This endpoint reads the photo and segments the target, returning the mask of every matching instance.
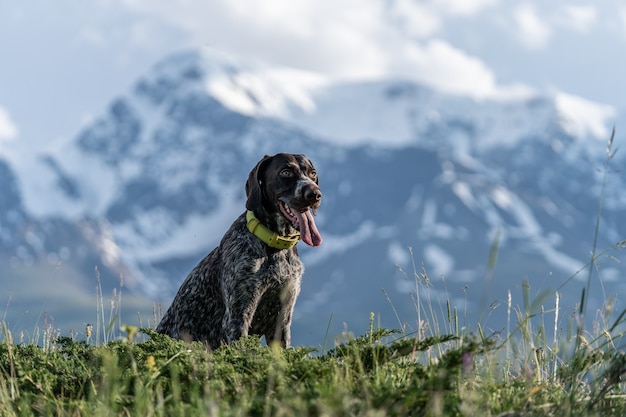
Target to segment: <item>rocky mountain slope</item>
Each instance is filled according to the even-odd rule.
[[[272,71],[211,53],[186,52],[166,58],[109,106],[108,111],[63,146],[40,157],[38,187],[20,187],[19,176],[29,172],[0,162],[0,186],[5,197],[0,201],[0,239],[3,261],[8,262],[1,280],[7,282],[33,260],[43,261],[34,283],[68,271],[65,286],[81,288],[81,295],[92,297],[94,266],[98,266],[107,290],[116,286],[123,275],[125,287],[142,300],[144,310],[150,299],[167,304],[190,268],[217,244],[226,228],[244,209],[244,184],[248,173],[262,155],[284,151],[307,154],[317,166],[324,198],[317,222],[325,241],[320,248],[300,248],[306,270],[294,322],[294,344],[322,344],[329,321],[331,337],[346,329],[359,333],[369,326],[369,312],[379,314],[383,326],[416,328],[418,316],[411,293],[429,294],[435,306],[450,300],[471,324],[482,314],[488,328],[502,329],[508,289],[516,303],[522,304],[521,280],[528,278],[532,294],[557,287],[589,261],[599,201],[604,201],[598,248],[607,248],[626,237],[623,173],[610,171],[603,200],[600,196],[607,137],[579,129],[579,121],[568,119],[555,97],[479,101],[438,93],[423,86],[402,81],[331,85],[297,72]],[[596,309],[604,298],[621,291],[624,267],[606,256],[598,261],[604,292],[596,280],[590,297]],[[585,271],[561,289],[563,309],[573,309],[586,279]],[[493,271],[489,270],[490,248],[498,241],[498,261]],[[624,162],[619,153],[609,162],[614,169]],[[63,322],[78,326],[76,316]],[[428,275],[429,288],[424,287],[424,272]],[[619,250],[609,254],[619,259]]]

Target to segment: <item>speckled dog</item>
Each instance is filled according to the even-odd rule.
[[[280,341],[284,347],[290,346],[291,336],[290,328],[294,305],[300,290],[303,267],[295,246],[300,239],[310,246],[319,246],[323,241],[313,219],[322,197],[316,170],[310,160],[303,155],[281,154],[265,156],[250,173],[246,185],[246,211],[235,220],[222,239],[218,247],[206,256],[188,275],[158,326],[157,331],[180,339],[206,342],[210,348],[217,348],[223,343],[229,343],[242,336],[252,334],[264,336],[267,342]]]

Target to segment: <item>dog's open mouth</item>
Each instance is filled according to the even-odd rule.
[[[302,241],[311,246],[318,246],[322,243],[322,239],[321,235],[317,229],[313,216],[309,207],[298,210],[289,206],[279,199],[278,204],[283,216],[291,222],[294,228],[299,229]]]

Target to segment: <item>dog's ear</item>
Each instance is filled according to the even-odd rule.
[[[247,198],[246,205],[246,209],[249,210],[254,211],[261,208],[263,196],[262,185],[266,168],[272,157],[268,155],[265,155],[250,172],[245,188]]]

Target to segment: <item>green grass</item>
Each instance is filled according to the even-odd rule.
[[[370,331],[359,338],[342,335],[329,350],[300,347],[285,350],[274,346],[263,346],[258,338],[246,338],[210,352],[202,344],[177,341],[150,330],[127,326],[118,327],[119,315],[114,308],[101,318],[99,337],[95,335],[95,328],[69,337],[59,337],[58,331],[44,326],[39,339],[17,340],[5,325],[0,337],[0,416],[64,415],[175,416],[362,416],[622,416],[626,414],[626,391],[622,379],[626,372],[626,356],[622,351],[625,312],[613,313],[610,299],[599,313],[591,331],[585,330],[576,316],[560,317],[558,292],[550,303],[544,294],[532,300],[529,285],[523,285],[523,306],[506,305],[510,322],[506,334],[486,335],[479,323],[473,329],[460,327],[458,315],[446,299],[441,302],[430,297],[431,285],[427,274],[415,272],[416,290],[414,305],[420,312],[420,324],[415,332],[385,330],[375,326],[376,316],[370,315]]]
[[[486,334],[480,322],[468,324],[466,312],[437,297],[426,271],[416,267],[405,276],[416,284],[411,299],[416,313],[416,329],[409,330],[398,317],[400,330],[387,330],[376,326],[376,317],[372,312],[368,333],[354,339],[347,332],[332,343],[324,339],[320,349],[301,347],[285,349],[275,346],[264,346],[258,338],[248,337],[210,352],[201,343],[185,343],[147,330],[121,324],[122,289],[106,304],[99,285],[95,324],[64,338],[48,323],[25,339],[22,331],[17,336],[0,320],[0,416],[390,416],[519,416],[626,416],[626,355],[623,351],[626,323],[626,311],[614,311],[614,300],[609,298],[590,320],[587,302],[598,259],[626,246],[625,240],[599,252],[596,246],[600,222],[596,222],[591,257],[585,268],[568,278],[553,292],[544,292],[533,298],[527,281],[522,283],[522,305],[512,305],[510,291],[506,305],[507,327],[502,333]],[[560,290],[584,270],[589,274],[576,313],[566,316],[561,307]],[[499,237],[495,237],[488,259],[486,281],[491,283],[497,260]],[[612,156],[613,134],[608,144],[605,175]],[[483,296],[481,318],[486,310],[487,296]]]
[[[333,342],[324,341],[320,350],[304,347],[286,349],[264,345],[253,336],[209,352],[201,343],[184,343],[145,329],[120,324],[121,291],[105,304],[101,292],[97,304],[98,322],[90,328],[63,338],[55,328],[45,325],[35,339],[16,338],[3,322],[0,334],[0,416],[393,416],[626,416],[626,355],[622,352],[626,312],[613,312],[613,300],[607,300],[588,331],[578,314],[563,317],[559,293],[542,293],[533,298],[528,283],[522,285],[523,305],[512,306],[510,292],[506,310],[508,321],[506,333],[486,335],[479,321],[472,327],[448,300],[438,300],[426,271],[414,268],[409,277],[416,283],[412,299],[418,321],[415,331],[379,329],[374,313],[369,318],[369,332],[355,339],[346,332]],[[619,242],[613,249],[622,248],[626,242]]]
[[[0,347],[0,416],[64,415],[73,416],[97,415],[144,416],[413,416],[623,416],[626,411],[626,397],[621,378],[626,372],[626,355],[616,347],[616,339],[624,336],[608,328],[575,344],[576,333],[549,341],[544,327],[532,328],[530,311],[518,310],[517,314],[518,328],[507,338],[484,337],[479,330],[472,334],[434,334],[425,329],[420,336],[375,328],[373,315],[369,330],[364,336],[345,341],[324,353],[303,347],[288,349],[262,345],[258,338],[249,337],[210,352],[202,344],[177,341],[146,328],[140,341],[138,329],[127,326],[123,335],[107,343],[92,343],[61,336],[46,346],[14,343],[6,327]]]

